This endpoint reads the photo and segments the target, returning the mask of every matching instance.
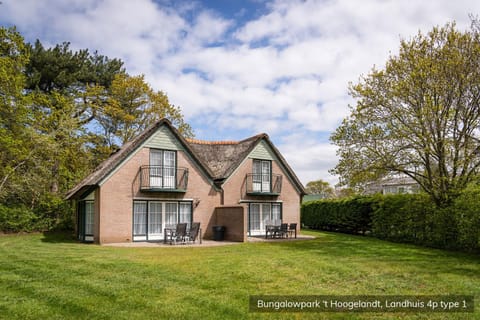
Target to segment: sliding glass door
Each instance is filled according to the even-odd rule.
[[[133,241],[148,241],[163,240],[165,228],[175,228],[177,223],[184,222],[190,224],[192,220],[192,202],[178,202],[156,201],[134,201],[133,210]]]
[[[265,234],[265,229],[266,225],[280,225],[282,222],[282,207],[281,203],[250,203],[249,208],[248,220],[249,234],[252,235],[261,235]]]

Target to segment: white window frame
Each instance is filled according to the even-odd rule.
[[[280,225],[282,222],[282,203],[274,202],[261,202],[259,203],[253,202],[249,203],[248,210],[248,226],[250,235],[264,235],[266,225]]]
[[[150,182],[150,187],[155,188],[159,188],[172,189],[176,188],[176,151],[160,149],[150,149],[150,155],[149,159],[150,167],[150,172],[149,176]]]
[[[252,188],[253,192],[266,193],[271,192],[272,168],[272,160],[267,160],[253,159],[253,166],[252,171],[253,175],[252,180]]]
[[[133,200],[133,210],[132,227],[133,241],[160,241],[164,239],[164,228],[175,228],[176,224],[183,222],[187,223],[189,227],[193,218],[193,207],[191,201],[176,201],[154,200]],[[139,213],[145,214],[145,221],[142,220]],[[143,228],[137,225],[142,221],[143,221]],[[140,212],[142,208],[144,208],[146,212]],[[144,231],[144,233],[138,233],[139,230]]]

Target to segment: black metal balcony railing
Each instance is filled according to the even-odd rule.
[[[185,192],[188,184],[188,168],[179,168],[168,166],[141,166],[140,171],[140,189],[144,191],[156,191]]]
[[[246,193],[256,195],[278,195],[281,193],[282,183],[282,175],[274,174],[247,174],[246,179]]]

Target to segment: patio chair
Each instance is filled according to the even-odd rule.
[[[272,238],[274,238],[274,235],[275,237],[277,227],[273,225],[266,225],[265,234],[265,239],[267,239],[270,234],[271,239]]]
[[[178,223],[176,226],[176,227],[175,231],[172,231],[169,237],[170,244],[177,244],[178,242],[183,243],[185,243],[185,238],[187,234],[186,233],[187,223]]]
[[[296,239],[297,237],[297,223],[290,223],[288,230],[288,236],[291,237],[292,237],[293,233],[295,236]]]
[[[278,235],[280,238],[287,237],[288,235],[288,225],[287,223],[283,223],[280,225],[280,229],[278,231]]]
[[[198,236],[200,229],[200,223],[198,222],[193,222],[189,230],[186,235],[185,240],[187,242],[195,243],[196,240]]]

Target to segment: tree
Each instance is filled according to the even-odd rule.
[[[372,69],[371,73],[360,78],[359,84],[350,85],[350,93],[358,102],[349,115],[332,135],[331,139],[339,148],[340,161],[332,172],[341,176],[348,185],[357,187],[391,173],[400,173],[411,177],[430,195],[437,205],[445,205],[452,201],[467,184],[477,178],[480,161],[480,36],[478,22],[474,20],[470,29],[464,32],[459,32],[453,22],[441,27],[436,27],[426,35],[420,32],[410,40],[401,40],[399,54],[389,58],[383,70]]]
[[[35,129],[43,135],[49,145],[45,152],[50,151],[44,166],[50,166],[50,174],[48,178],[50,186],[46,189],[53,193],[67,191],[83,172],[90,167],[88,153],[83,146],[88,142],[92,142],[91,136],[87,135],[88,125],[95,119],[98,112],[104,107],[105,97],[97,95],[99,89],[109,88],[116,74],[124,73],[123,62],[117,59],[110,59],[95,52],[91,54],[87,49],[71,51],[68,41],[46,50],[38,39],[34,45],[28,45],[30,57],[25,69],[26,80],[25,89],[32,98],[30,107],[33,111],[35,116]]]
[[[0,199],[5,198],[9,183],[19,174],[21,167],[25,165],[30,156],[29,145],[33,133],[28,127],[30,119],[29,113],[26,106],[27,102],[25,97],[22,92],[25,81],[23,74],[24,69],[29,58],[28,51],[24,43],[23,38],[14,28],[6,28],[0,27],[0,152]]]
[[[330,198],[334,197],[334,190],[330,185],[329,183],[320,179],[319,180],[308,182],[306,186],[306,192],[309,194],[318,194],[322,196],[322,198]]]
[[[119,74],[114,77],[111,85],[105,93],[99,92],[97,93],[105,96],[105,103],[102,109],[100,109],[97,116],[97,120],[102,129],[101,133],[104,138],[104,142],[110,149],[114,149],[130,140],[155,122],[162,118],[168,118],[179,130],[185,137],[193,137],[192,129],[183,119],[180,108],[170,104],[167,96],[161,91],[156,92],[146,83],[143,75],[139,76],[130,76],[126,74]]]

